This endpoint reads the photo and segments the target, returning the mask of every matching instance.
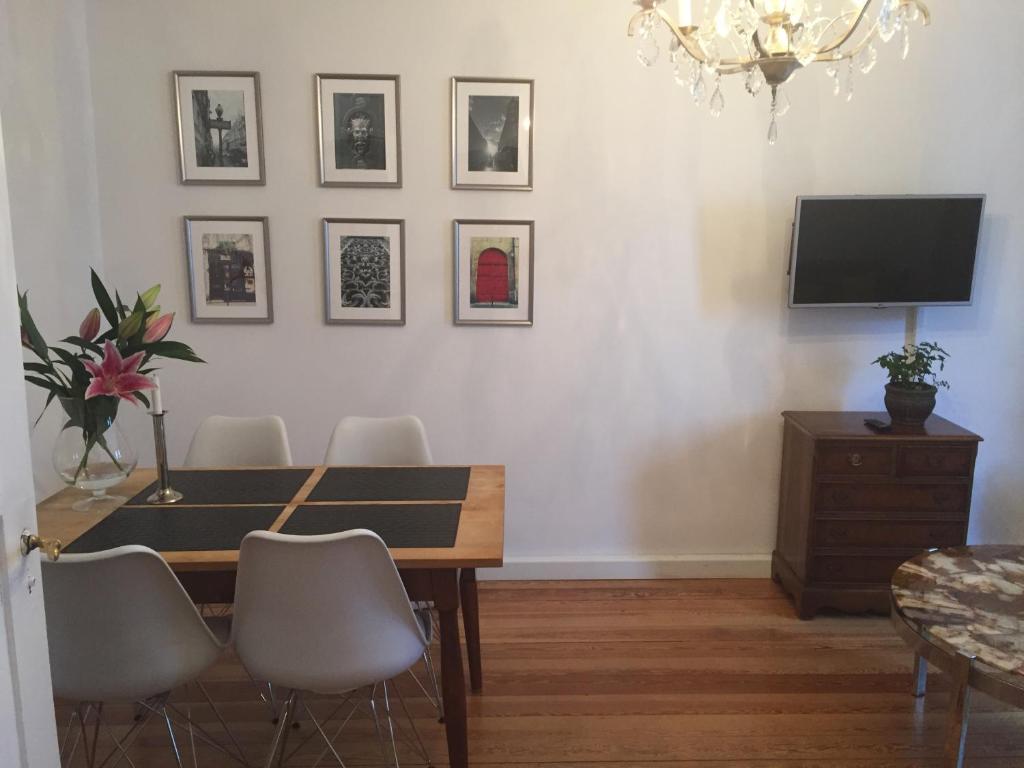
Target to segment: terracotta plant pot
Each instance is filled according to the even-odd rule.
[[[884,400],[886,408],[891,417],[893,425],[899,427],[921,427],[934,410],[936,399],[937,387],[929,385],[919,388],[909,388],[887,383],[885,387],[886,394]]]

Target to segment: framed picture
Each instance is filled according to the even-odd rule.
[[[454,323],[464,325],[514,325],[533,326],[533,312],[534,223],[530,221],[456,220],[454,224]]]
[[[394,75],[359,75],[317,74],[315,78],[317,97],[317,111],[320,163],[320,182],[322,186],[369,186],[402,187],[399,109],[400,94],[399,77]]]
[[[186,216],[184,220],[192,323],[269,323],[273,320],[268,217],[220,217]]]
[[[533,80],[465,78],[452,78],[451,93],[452,187],[456,189],[493,189],[532,190]]]
[[[259,74],[255,72],[207,72],[179,71],[174,73],[174,81],[178,126],[181,181],[185,184],[265,184],[262,136]]]
[[[405,287],[404,220],[324,218],[323,222],[325,273],[325,321],[329,324],[372,324],[405,325]]]

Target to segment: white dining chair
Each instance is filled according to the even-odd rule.
[[[416,416],[405,416],[380,418],[364,417],[345,417],[339,421],[333,432],[325,455],[325,465],[428,465],[433,462],[424,426]]]
[[[186,454],[184,466],[191,467],[289,466],[293,464],[285,424],[279,416],[235,417],[214,415],[205,418],[196,431]]]
[[[433,463],[425,428],[421,420],[413,415],[393,417],[346,417],[341,419],[335,427],[325,455],[325,464],[359,466],[394,466],[429,465]],[[422,659],[433,691],[432,696],[414,672],[409,671],[417,685],[432,701],[437,709],[439,718],[443,718],[443,706],[437,676],[429,649],[435,630],[432,602],[418,601],[412,605],[425,630],[428,646]]]
[[[190,741],[195,736],[245,766],[245,755],[198,678],[216,662],[224,647],[204,621],[168,565],[156,552],[144,546],[130,545],[95,553],[62,555],[57,562],[42,562],[45,610],[54,695],[76,704],[61,750],[61,757],[70,764],[81,740],[89,768],[119,762],[154,714],[163,718],[178,767],[183,764],[174,728],[187,728]],[[208,732],[167,702],[172,689],[195,682],[235,748],[234,754],[216,741]],[[109,702],[136,702],[140,715],[120,739],[103,720],[103,706]],[[101,726],[114,744],[109,753],[98,760],[97,741]],[[68,745],[76,718],[79,726],[69,752]]]
[[[422,655],[427,643],[396,568],[382,539],[368,530],[354,530],[325,535],[298,536],[262,531],[251,532],[243,539],[239,555],[232,637],[238,657],[251,675],[288,691],[265,765],[287,762],[286,743],[289,726],[300,706],[339,764],[345,764],[324,728],[329,718],[319,722],[303,697],[306,693],[343,695],[342,708],[354,699],[353,710],[363,704],[356,692],[370,688],[368,707],[377,724],[376,689],[383,689],[383,705],[395,766],[399,760],[387,680],[407,671]],[[389,687],[397,693],[423,760],[430,762],[398,686]]]

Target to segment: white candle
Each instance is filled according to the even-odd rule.
[[[151,402],[153,414],[158,415],[163,413],[159,376],[153,374],[152,379],[155,386],[152,392]]]
[[[687,27],[693,25],[692,0],[679,0],[678,25],[681,28]]]

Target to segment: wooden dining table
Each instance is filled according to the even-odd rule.
[[[311,523],[319,533],[332,514],[355,520],[362,513],[373,529],[371,512],[390,520],[400,546],[393,546],[382,533],[412,601],[431,601],[439,614],[442,694],[450,766],[468,767],[467,698],[458,623],[460,604],[463,615],[472,690],[483,690],[475,568],[499,567],[503,564],[505,469],[499,465],[477,465],[461,468],[462,485],[452,492],[450,480],[460,478],[459,468],[438,466],[403,468],[353,467],[228,468],[171,470],[171,484],[182,491],[181,483],[191,488],[177,504],[155,506],[145,500],[157,476],[154,469],[139,469],[110,492],[130,498],[125,505],[102,512],[74,512],[71,505],[85,494],[68,488],[42,501],[37,508],[40,536],[60,539],[66,551],[89,551],[129,543],[155,545],[196,604],[233,603],[239,543],[247,528],[289,532],[309,532]],[[440,542],[429,520],[443,521],[454,533],[453,542]],[[233,521],[234,530],[216,530],[219,520]],[[424,537],[430,546],[409,546],[417,536]],[[453,498],[423,498],[433,493]],[[202,548],[217,540],[219,548]],[[241,483],[234,493],[231,483]]]

